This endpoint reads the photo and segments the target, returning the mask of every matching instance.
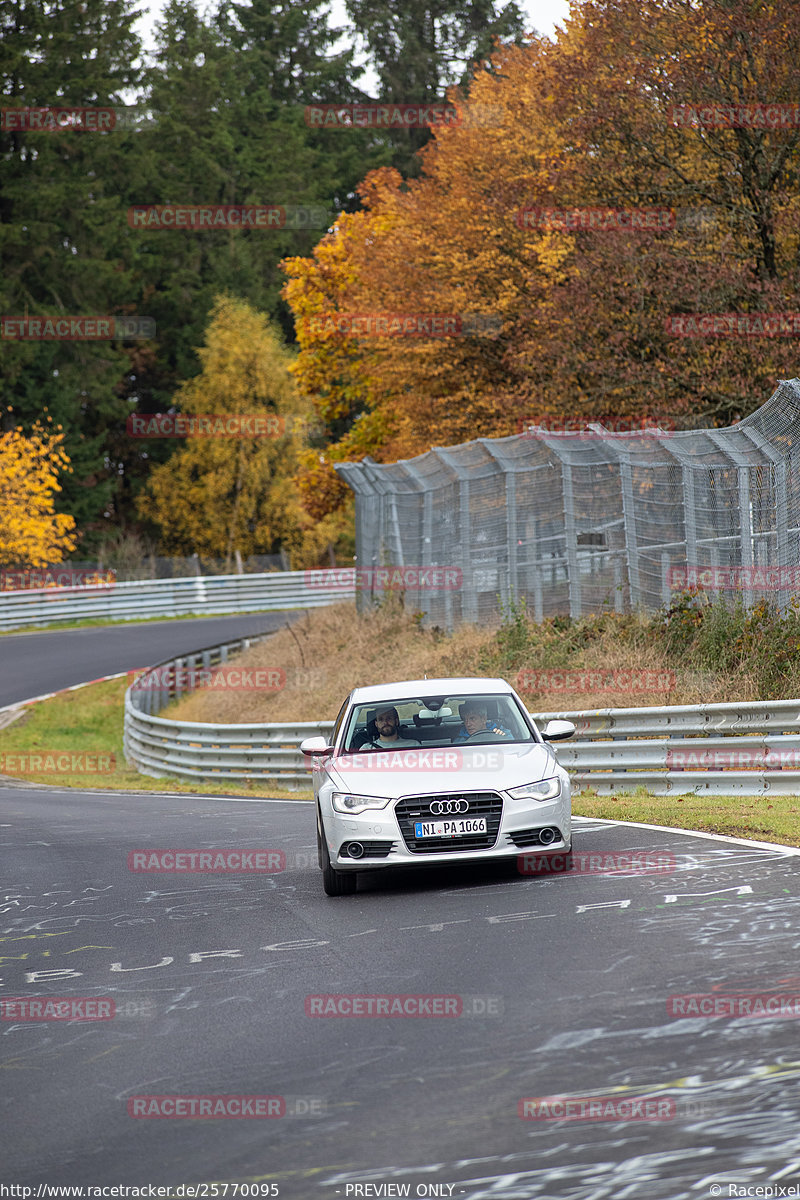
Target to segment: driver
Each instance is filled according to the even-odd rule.
[[[378,735],[360,745],[359,750],[366,750],[374,748],[385,749],[401,749],[421,746],[419,741],[405,738],[400,736],[400,724],[397,709],[392,706],[377,709],[374,721],[374,725]]]
[[[474,735],[480,733],[490,733],[500,738],[512,738],[512,732],[502,725],[495,723],[489,725],[487,720],[488,712],[486,704],[476,700],[466,702],[461,706],[460,713],[463,723],[453,740],[454,742],[465,741]]]

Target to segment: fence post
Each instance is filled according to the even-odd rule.
[[[670,441],[664,440],[663,449],[678,461],[681,471],[681,482],[682,488],[685,548],[686,567],[699,567],[697,541],[697,508],[694,469],[691,456],[686,448],[682,446],[681,442],[673,437]]]
[[[562,499],[564,522],[564,535],[569,597],[570,615],[574,620],[582,616],[582,595],[577,552],[577,533],[575,519],[572,465],[567,456],[569,447],[561,446],[557,438],[542,432],[540,439],[555,455],[560,464],[562,483]]]
[[[518,539],[517,505],[516,500],[516,469],[513,463],[509,462],[501,453],[498,446],[494,445],[490,439],[478,438],[479,442],[497,465],[502,473],[505,499],[507,552],[508,556],[508,572],[506,594],[506,604],[512,597],[516,600],[519,596]]]
[[[478,618],[477,597],[472,566],[472,529],[470,499],[470,481],[463,468],[453,461],[448,451],[439,447],[432,447],[430,452],[446,466],[458,482],[459,496],[459,520],[462,581],[462,618],[469,623],[477,623]]]
[[[752,569],[754,564],[752,515],[751,510],[749,469],[750,463],[746,456],[734,446],[727,443],[730,430],[708,430],[707,435],[735,466],[737,474],[738,495],[739,501],[738,511],[740,530],[739,536],[740,544],[740,557],[742,566],[748,570],[752,581]],[[754,606],[752,583],[744,589],[744,608],[748,609]]]
[[[781,573],[790,566],[788,518],[789,505],[786,461],[779,451],[766,440],[757,430],[743,424],[738,427],[742,433],[750,439],[774,467],[774,490],[773,505],[775,525],[776,565]],[[780,585],[778,592],[778,604],[783,613],[787,609],[792,589]]]

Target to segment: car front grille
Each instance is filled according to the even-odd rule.
[[[410,851],[417,854],[471,851],[493,847],[497,839],[503,808],[502,798],[496,792],[480,792],[476,793],[452,793],[403,798],[395,806],[395,812],[405,844]],[[431,821],[454,818],[471,818],[482,817],[486,819],[487,832],[460,836],[428,837],[416,839],[414,826],[418,820]],[[468,811],[457,813],[431,814],[430,804],[435,801],[444,802],[466,800],[469,806]]]

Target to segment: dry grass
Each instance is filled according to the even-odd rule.
[[[673,676],[669,689],[657,691],[629,690],[610,690],[562,693],[563,703],[556,691],[542,692],[535,696],[527,695],[531,712],[536,708],[548,711],[556,708],[572,711],[583,709],[620,708],[724,702],[730,700],[750,700],[756,698],[756,683],[744,673],[733,680],[726,673],[678,668],[663,644],[645,636],[643,627],[632,625],[624,629],[611,625],[579,654],[580,662],[570,661],[570,669],[610,672],[650,672],[658,676]]]
[[[220,723],[249,723],[333,720],[345,696],[354,687],[424,677],[479,676],[502,677],[517,687],[517,669],[503,669],[508,660],[498,647],[498,630],[462,625],[451,637],[438,630],[425,630],[395,602],[360,616],[350,603],[316,609],[237,659],[237,666],[285,671],[286,683],[280,692],[200,690],[171,706],[164,714],[175,719]],[[520,691],[531,711],[567,711],[611,707],[637,707],[752,698],[748,677],[692,671],[676,671],[661,643],[650,638],[634,623],[623,629],[611,622],[589,645],[572,646],[568,635],[547,634],[533,652],[522,655],[524,664],[533,668],[639,671],[676,674],[675,688],[661,691],[592,691],[557,690],[536,694]]]
[[[490,635],[467,626],[450,637],[422,630],[397,604],[384,606],[365,616],[357,616],[354,605],[347,603],[316,609],[237,658],[236,665],[253,668],[284,670],[287,682],[280,692],[199,690],[163,712],[172,719],[218,723],[251,723],[334,719],[346,695],[355,687],[414,678],[474,674],[472,662]]]

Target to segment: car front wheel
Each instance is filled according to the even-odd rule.
[[[334,897],[355,894],[357,887],[357,872],[341,872],[334,869],[331,864],[327,845],[319,824],[320,818],[318,817],[317,839],[318,845],[318,854],[323,876],[323,888],[326,895]]]

